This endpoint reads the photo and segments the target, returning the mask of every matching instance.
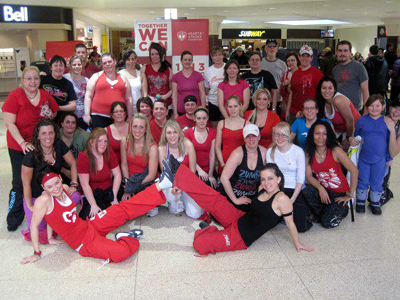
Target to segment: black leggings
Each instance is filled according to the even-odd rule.
[[[293,204],[293,219],[299,233],[300,232],[305,232],[309,230],[313,225],[310,211],[305,201],[302,191],[301,190],[295,201]],[[296,189],[284,188],[284,193],[290,198],[291,198],[295,190]]]

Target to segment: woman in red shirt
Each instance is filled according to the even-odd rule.
[[[23,159],[25,154],[34,149],[31,140],[35,126],[43,118],[54,119],[59,109],[55,100],[46,91],[39,89],[40,83],[40,77],[38,68],[31,66],[27,66],[24,70],[22,74],[21,86],[10,93],[2,107],[4,121],[7,128],[7,142],[8,150],[12,167],[12,188],[9,195],[9,205],[7,219],[7,227],[9,231],[15,231],[22,222],[24,218],[23,199],[23,190],[21,178],[21,168]]]
[[[286,116],[286,112],[289,98],[290,90],[290,86],[291,78],[293,74],[298,68],[299,65],[300,67],[300,60],[297,52],[293,51],[288,53],[287,54],[285,58],[288,69],[284,75],[282,76],[280,88],[280,94],[282,97],[281,110],[281,114],[282,120],[285,120]]]
[[[145,97],[143,97],[139,98],[136,104],[137,110],[137,112],[141,113],[146,116],[149,121],[151,121],[153,118],[153,112],[154,104],[151,98],[147,96]]]
[[[172,105],[171,95],[172,97],[172,79],[173,73],[166,60],[164,48],[158,43],[153,42],[150,46],[149,51],[150,64],[143,65],[141,72],[145,74],[147,80],[147,84],[144,88],[144,94],[148,94],[152,99],[154,101],[157,95],[160,95],[162,99],[166,101],[168,105]]]
[[[158,151],[156,143],[153,140],[150,129],[149,122],[146,116],[140,113],[137,113],[132,116],[129,126],[129,131],[128,135],[122,138],[121,145],[121,164],[122,174],[125,182],[136,174],[143,174],[147,168],[148,170],[147,175],[142,179],[136,193],[142,190],[142,186],[151,182],[156,178],[158,163]],[[131,194],[125,193],[123,199],[124,200],[128,198]]]
[[[309,131],[306,143],[306,179],[309,184],[302,191],[305,199],[311,211],[324,228],[331,228],[336,227],[340,224],[341,220],[347,216],[348,212],[347,202],[355,198],[355,191],[357,186],[358,174],[357,168],[340,146],[330,125],[324,121],[316,121],[311,127]],[[342,166],[351,173],[350,188],[342,170]]]
[[[221,174],[224,167],[230,155],[236,148],[245,144],[243,136],[243,129],[247,122],[246,120],[242,118],[241,110],[242,106],[239,97],[235,96],[230,96],[227,102],[228,107],[229,117],[224,120],[219,121],[217,128],[215,147],[216,155],[219,162],[218,173]]]
[[[271,104],[271,95],[269,91],[264,88],[260,88],[254,92],[253,97],[253,101],[255,108],[254,110],[248,111],[245,113],[244,118],[259,127],[261,138],[258,145],[268,148],[272,143],[272,131],[275,126],[280,123],[280,119],[278,115],[274,112],[268,110]]]
[[[200,107],[195,110],[194,115],[196,126],[188,129],[184,132],[185,137],[189,139],[193,144],[196,154],[196,170],[200,178],[205,182],[215,188],[218,186],[217,181],[214,175],[215,171],[215,149],[216,129],[211,127],[207,126],[209,118],[209,114],[208,110],[203,107]]]
[[[83,203],[82,209],[80,213],[81,218],[85,219],[88,216],[92,217],[102,210],[110,206],[118,203],[117,196],[122,179],[117,157],[114,152],[110,149],[107,132],[104,128],[95,128],[91,133],[88,140],[86,150],[80,153],[78,157],[77,164],[79,179],[86,198]]]
[[[129,124],[126,122],[127,116],[127,108],[124,102],[115,101],[111,106],[111,115],[114,123],[106,128],[108,134],[108,138],[109,142],[111,148],[117,156],[119,165],[121,165],[121,141],[123,137],[127,136],[129,128]]]
[[[84,101],[85,107],[84,121],[93,128],[100,127],[104,128],[112,124],[112,119],[110,115],[111,106],[113,102],[118,101],[125,103],[127,107],[128,117],[129,119],[132,114],[132,99],[131,88],[129,82],[125,77],[121,76],[117,73],[115,68],[116,64],[115,60],[110,53],[104,53],[102,56],[102,61],[103,71],[94,74],[88,82]]]
[[[217,97],[218,101],[218,106],[220,110],[222,115],[225,119],[229,117],[227,110],[227,102],[231,95],[235,95],[239,98],[242,106],[240,111],[245,112],[249,106],[250,96],[250,89],[247,81],[240,79],[240,69],[239,65],[237,61],[233,59],[226,63],[224,70],[224,81],[219,84],[218,87]]]

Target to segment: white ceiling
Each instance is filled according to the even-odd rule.
[[[333,27],[342,27],[363,26],[385,24],[381,19],[393,18],[400,19],[400,0],[318,0],[314,1],[294,0],[206,0],[199,1],[187,0],[171,0],[167,1],[155,0],[137,1],[139,0],[68,0],[68,7],[75,8],[78,12],[112,28],[133,28],[134,20],[150,20],[164,15],[164,8],[178,8],[178,16],[190,18],[209,18],[217,20],[225,19],[249,22],[247,24],[225,25],[222,28],[242,28],[289,27],[280,25],[267,24],[263,22],[283,20],[330,19],[340,21],[350,22],[350,25],[337,25]],[[65,0],[8,0],[3,3],[55,6],[65,7]]]

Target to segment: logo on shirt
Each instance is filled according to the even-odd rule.
[[[230,246],[230,242],[229,238],[227,234],[225,234],[223,235],[226,243],[226,246]]]
[[[49,105],[49,103],[44,103],[46,104],[41,105],[40,113],[40,117],[45,118],[51,118],[53,114],[53,113]]]
[[[330,168],[328,172],[320,172],[317,174],[318,180],[323,187],[333,189],[338,189],[341,185],[341,181],[337,174],[336,173],[334,168]]]
[[[75,223],[76,221],[77,216],[76,215],[76,207],[74,207],[71,211],[67,211],[62,214],[63,218],[66,223]]]
[[[43,89],[47,91],[53,98],[57,99],[62,102],[64,102],[66,101],[68,97],[68,93],[61,90],[57,87],[49,84],[44,84],[43,87]]]

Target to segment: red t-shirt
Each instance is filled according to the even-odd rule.
[[[300,68],[293,73],[291,80],[291,89],[293,93],[292,97],[292,101],[290,109],[290,113],[295,114],[303,109],[304,101],[310,98],[312,99],[316,99],[316,91],[317,85],[320,80],[323,76],[322,72],[314,67],[311,67],[305,71]]]
[[[54,113],[58,112],[59,108],[55,100],[45,91],[39,88],[40,96],[40,101],[35,107],[28,98],[22,88],[17,88],[9,94],[2,107],[2,111],[16,115],[16,121],[15,123],[21,135],[25,141],[30,142],[36,125],[41,119],[51,118]],[[22,151],[21,147],[19,145],[11,135],[9,131],[7,131],[7,144],[10,149]]]
[[[273,128],[279,123],[281,122],[281,121],[279,117],[276,113],[269,111],[268,110],[268,114],[266,122],[264,126],[261,130],[260,132],[261,136],[259,143],[259,145],[264,147],[267,148],[271,145],[272,141]],[[244,119],[248,120],[253,111],[253,110],[249,111],[246,111],[244,115]]]
[[[162,133],[163,127],[161,127],[156,123],[155,119],[152,119],[149,123],[151,132],[153,139],[157,144],[158,145],[160,141]]]
[[[202,170],[208,173],[210,168],[209,164],[210,152],[212,144],[212,141],[215,140],[216,136],[216,129],[214,128],[208,128],[208,135],[206,141],[202,143],[198,143],[195,137],[194,128],[190,128],[185,131],[185,137],[189,139],[193,144],[195,149],[196,155],[197,164],[202,168]]]
[[[111,170],[119,166],[117,157],[112,149],[110,149],[110,154],[108,160],[106,160],[103,154],[103,166],[102,170],[93,173],[90,169],[90,164],[88,155],[84,152],[80,152],[78,157],[77,164],[78,174],[89,174],[89,184],[93,191],[97,189],[104,190],[112,186],[113,183],[112,178],[112,174]]]
[[[238,83],[234,85],[230,85],[230,84],[224,81],[222,82],[218,85],[218,89],[222,90],[224,93],[224,106],[227,107],[227,100],[231,95],[235,95],[239,97],[241,101],[242,105],[243,103],[243,93],[246,88],[249,88],[249,84],[244,80],[239,80],[239,82]]]

